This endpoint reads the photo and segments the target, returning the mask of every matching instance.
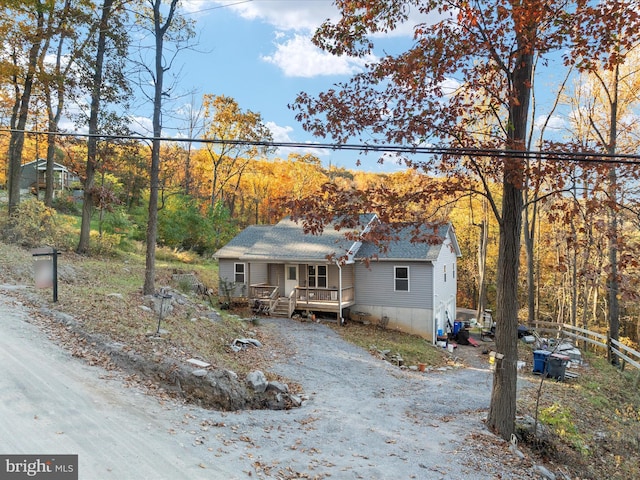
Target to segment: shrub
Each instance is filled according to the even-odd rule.
[[[72,220],[56,213],[55,209],[47,207],[42,201],[35,199],[29,199],[20,203],[9,223],[9,227],[2,230],[7,241],[31,248],[47,245],[62,250],[69,250],[73,248],[73,243],[77,237],[76,231]]]
[[[82,209],[82,202],[73,197],[73,195],[69,194],[61,194],[54,198],[52,206],[59,212],[68,214],[79,215]]]
[[[133,240],[146,241],[146,228],[148,220],[148,208],[141,206],[137,206],[129,210],[129,217],[131,221],[135,228],[130,232],[130,238]]]
[[[114,253],[117,246],[119,246],[121,239],[121,235],[103,232],[102,235],[95,231],[91,231],[90,238],[90,250],[92,254],[105,255],[110,255]]]
[[[197,200],[181,195],[175,195],[167,199],[163,209],[158,212],[158,243],[172,248],[193,250],[201,254],[208,251],[214,251],[229,240],[238,232],[234,222],[230,217],[227,209],[222,206],[214,208],[201,204]]]
[[[112,234],[124,234],[129,236],[135,236],[135,230],[137,230],[138,226],[134,224],[126,213],[122,207],[116,208],[111,212],[106,212],[102,225],[105,231]]]

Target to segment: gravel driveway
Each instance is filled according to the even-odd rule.
[[[492,376],[487,368],[463,368],[420,373],[397,368],[344,341],[326,325],[269,318],[262,323],[282,333],[298,350],[294,356],[275,359],[274,372],[300,382],[308,398],[300,408],[284,411],[248,411],[229,413],[212,411],[145,394],[128,384],[124,376],[85,365],[47,339],[46,332],[29,323],[30,313],[25,306],[5,295],[0,290],[0,453],[27,453],[79,454],[79,479],[244,479],[248,478],[283,479],[305,478],[364,479],[460,479],[529,478],[530,465],[510,454],[507,444],[487,433],[482,424],[489,402]]]

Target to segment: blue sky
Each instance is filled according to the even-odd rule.
[[[199,38],[195,49],[181,51],[168,74],[179,76],[177,87],[172,93],[172,101],[165,103],[164,136],[185,136],[186,114],[182,113],[191,103],[197,108],[204,93],[234,97],[241,109],[260,113],[265,123],[271,130],[276,141],[303,143],[323,142],[332,143],[331,139],[318,139],[303,130],[288,106],[301,91],[313,94],[330,89],[335,83],[345,81],[352,75],[360,71],[365,60],[331,56],[313,46],[310,39],[318,26],[326,19],[338,19],[338,11],[331,0],[183,0],[182,13],[195,20]],[[392,171],[405,168],[389,159],[382,166],[378,162],[379,154],[359,155],[357,151],[340,152],[310,148],[298,153],[312,153],[319,157],[325,166],[332,164],[349,168],[370,171]],[[424,17],[412,16],[404,27],[377,41],[388,52],[403,51],[412,43],[412,26],[424,21]],[[137,111],[138,133],[149,133],[151,122],[147,107]],[[542,89],[547,96],[560,79],[553,78],[553,67],[549,67],[543,75],[546,86]],[[291,150],[281,149],[276,155],[285,159]],[[562,123],[556,116],[552,125],[562,128]],[[361,166],[356,165],[360,158]]]
[[[304,131],[287,105],[293,102],[298,92],[318,93],[361,70],[363,60],[333,57],[311,45],[310,37],[318,26],[327,18],[337,18],[337,10],[330,0],[190,0],[184,2],[183,12],[188,12],[197,22],[199,41],[195,51],[182,51],[171,73],[179,73],[179,90],[184,94],[193,90],[194,96],[175,93],[178,98],[170,107],[177,113],[187,103],[200,101],[204,93],[234,97],[242,109],[258,112],[272,132],[276,141],[307,142],[322,142]],[[339,152],[309,148],[310,152],[318,156],[326,166],[331,163],[350,168],[359,168],[370,171],[399,169],[392,161],[380,166],[377,162],[377,156],[371,154],[361,158],[362,166],[356,167],[358,152]],[[384,40],[385,48],[392,48],[409,43],[411,31],[407,29]],[[174,136],[180,122],[173,120],[170,125],[166,120],[165,136]],[[283,149],[277,154],[285,159],[290,151]]]

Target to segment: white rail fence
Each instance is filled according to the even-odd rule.
[[[567,337],[588,344],[593,345],[597,348],[605,350],[610,360],[615,356],[621,360],[621,366],[623,370],[627,363],[640,371],[640,353],[618,341],[611,338],[607,335],[595,332],[568,324],[563,324],[551,322],[537,322],[535,327],[529,327],[539,332],[546,332],[555,334],[558,338],[563,337]]]

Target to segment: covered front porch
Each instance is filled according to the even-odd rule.
[[[302,287],[296,287],[289,297],[279,296],[280,287],[275,285],[257,284],[249,286],[249,299],[251,304],[257,312],[273,314],[279,311],[289,317],[297,310],[313,312],[324,312],[335,313],[339,316],[343,309],[354,304],[354,287],[348,287],[341,290],[333,289],[325,289]]]
[[[338,320],[340,320],[344,309],[351,306],[355,303],[355,289],[353,283],[353,265],[347,265],[342,266],[327,264],[321,265],[315,264],[268,264],[266,268],[249,265],[251,271],[266,271],[266,282],[249,283],[248,296],[250,303],[257,312],[282,315],[289,317],[296,311],[322,312],[335,313]]]

